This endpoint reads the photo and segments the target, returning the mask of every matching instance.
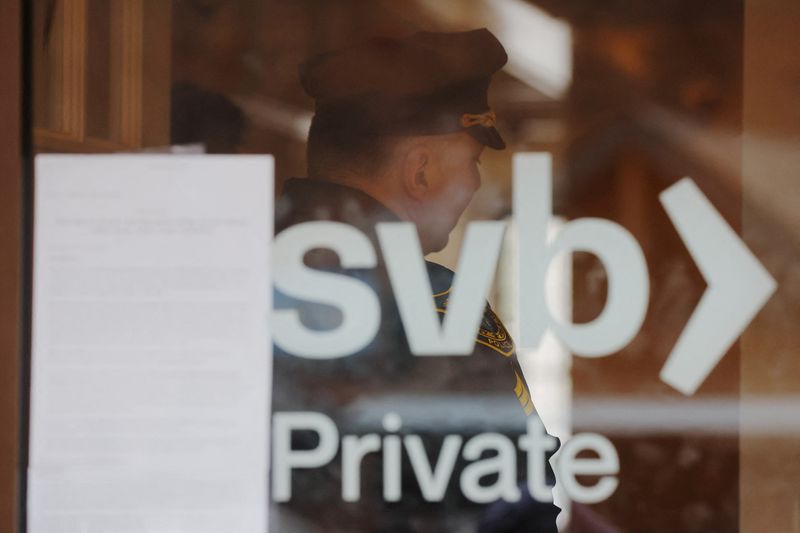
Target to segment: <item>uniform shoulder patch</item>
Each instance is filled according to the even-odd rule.
[[[512,339],[508,331],[500,319],[487,303],[476,339],[477,343],[487,347],[507,357],[514,355],[515,347]],[[451,292],[451,286],[454,273],[445,267],[431,262],[426,262],[432,286],[435,305],[438,312],[442,314],[446,313],[448,303]]]
[[[513,392],[526,415],[531,415],[535,410],[530,391],[516,357],[513,339],[500,319],[487,303],[484,312],[476,339],[476,343],[487,347],[505,357],[511,367],[514,378]],[[426,265],[431,282],[435,306],[442,319],[447,311],[448,302],[451,294],[454,273],[448,269],[438,264],[426,261]]]
[[[512,338],[503,323],[490,307],[487,304],[476,341],[494,350],[507,357],[514,355],[515,347]]]

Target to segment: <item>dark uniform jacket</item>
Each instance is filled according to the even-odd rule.
[[[312,360],[274,350],[273,411],[318,411],[333,419],[341,434],[386,433],[381,424],[382,415],[389,412],[403,413],[403,425],[399,433],[421,435],[427,448],[429,460],[434,465],[445,434],[461,434],[465,441],[472,435],[490,431],[501,432],[516,442],[516,437],[526,431],[527,416],[537,416],[508,331],[488,304],[477,337],[472,356],[419,357],[410,352],[381,254],[375,230],[375,223],[400,221],[390,210],[368,195],[351,187],[310,179],[290,179],[276,205],[276,233],[301,222],[328,220],[350,224],[366,234],[379,256],[377,269],[342,269],[335,254],[329,250],[313,250],[304,259],[309,267],[351,275],[370,285],[380,297],[382,315],[380,329],[372,343],[360,352],[340,359]],[[386,503],[382,497],[381,453],[367,455],[362,463],[361,500],[353,504],[341,500],[341,465],[339,456],[326,467],[294,472],[292,501],[273,506],[271,521],[274,531],[288,531],[298,523],[310,531],[418,531],[447,532],[473,523],[473,529],[486,532],[555,531],[556,506],[533,501],[526,493],[519,503],[500,502],[488,507],[471,503],[459,492],[458,475],[464,465],[459,458],[443,502],[425,502],[405,458],[403,468],[403,496],[400,502]],[[318,329],[337,327],[340,312],[330,306],[297,300],[276,291],[275,308],[297,308],[306,327]],[[453,272],[433,262],[426,262],[437,311],[446,313]],[[315,436],[299,433],[293,436],[293,448],[314,447]],[[517,459],[521,488],[524,484],[525,456],[520,452]]]

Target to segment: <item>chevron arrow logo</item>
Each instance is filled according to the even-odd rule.
[[[687,395],[693,394],[778,287],[775,281],[691,179],[684,178],[660,194],[660,201],[708,285],[706,290],[660,372],[660,379]]]
[[[638,332],[646,314],[649,297],[649,278],[647,265],[638,242],[624,227],[605,219],[589,218],[569,220],[554,239],[546,237],[546,229],[552,214],[552,161],[548,153],[521,153],[514,156],[514,211],[518,230],[520,280],[520,342],[521,347],[536,348],[546,329],[550,329],[573,354],[583,357],[604,357],[617,352],[630,342]],[[687,396],[694,393],[777,288],[775,281],[692,180],[686,176],[659,194],[661,203],[707,283],[707,288],[663,366],[659,378]],[[608,298],[602,313],[590,323],[578,324],[555,319],[544,297],[544,281],[549,264],[557,254],[575,251],[590,252],[603,264],[608,280]]]
[[[623,349],[638,333],[647,312],[650,292],[648,266],[640,244],[627,229],[608,219],[586,217],[568,221],[552,239],[546,230],[552,217],[552,161],[548,153],[520,153],[513,156],[513,207],[517,245],[519,348],[537,348],[546,330],[552,331],[573,354],[583,357],[606,357]],[[707,283],[706,290],[660,372],[660,379],[686,395],[694,393],[777,288],[776,282],[690,178],[684,178],[659,194],[661,203]],[[349,277],[316,272],[304,265],[303,258],[309,250],[322,247],[337,252],[346,268],[375,268],[377,259],[371,240],[356,228],[339,223],[315,221],[295,225],[276,236],[274,247],[274,283],[279,292],[299,299],[339,307],[345,318],[339,327],[324,331],[306,329],[294,308],[274,310],[274,342],[286,352],[312,359],[330,359],[348,356],[369,345],[380,325],[380,303],[371,287]],[[419,356],[470,355],[484,309],[486,295],[493,279],[505,229],[505,222],[471,222],[467,229],[444,327],[437,316],[416,228],[407,223],[381,223],[376,231],[412,353]],[[602,262],[607,278],[608,292],[604,309],[592,322],[577,324],[554,316],[546,300],[545,281],[550,263],[558,255],[578,251],[592,253]]]

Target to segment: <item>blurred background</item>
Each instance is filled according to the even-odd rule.
[[[483,185],[447,248],[433,259],[453,267],[458,256],[461,230],[469,220],[507,218],[511,212],[511,154],[523,151],[547,151],[554,155],[554,211],[561,221],[590,216],[614,220],[632,232],[643,248],[650,271],[651,302],[642,330],[622,352],[598,359],[574,357],[552,342],[539,353],[520,354],[536,403],[548,428],[563,438],[588,430],[609,436],[620,455],[619,487],[610,499],[570,513],[571,531],[800,531],[800,336],[796,326],[800,311],[800,279],[794,267],[800,257],[800,191],[796,176],[800,162],[800,43],[794,29],[800,20],[800,4],[780,1],[590,0],[341,0],[36,0],[32,1],[33,141],[36,152],[91,152],[142,151],[275,154],[277,195],[286,178],[305,175],[305,139],[314,104],[299,86],[297,65],[317,53],[354,44],[373,36],[404,36],[419,30],[452,31],[488,27],[506,47],[511,60],[493,83],[489,96],[509,149],[483,154]],[[707,286],[657,198],[659,193],[684,176],[691,176],[731,226],[738,231],[780,285],[776,294],[694,395],[686,397],[659,380],[659,371]],[[562,305],[576,323],[590,322],[603,310],[606,294],[605,272],[596,257],[579,253],[559,267]],[[502,269],[492,298],[502,319],[514,325],[513,271]]]

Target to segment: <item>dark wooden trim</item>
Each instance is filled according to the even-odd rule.
[[[21,305],[23,300],[22,267],[23,242],[22,141],[23,129],[21,117],[22,103],[22,0],[7,0],[0,3],[0,125],[0,235],[0,336],[0,447],[0,531],[17,531],[19,490],[24,472],[19,468],[20,380],[20,356],[23,336]]]
[[[51,35],[45,41],[43,12],[37,18],[36,39],[32,40],[37,51],[37,127],[33,130],[37,151],[86,153],[124,151],[135,151],[145,147],[160,147],[168,145],[170,140],[171,24],[172,3],[161,0],[108,0],[108,23],[111,29],[108,47],[110,69],[108,73],[109,97],[100,107],[86,94],[90,83],[106,83],[104,79],[90,80],[92,55],[89,51],[100,43],[90,43],[89,0],[55,0]],[[109,132],[99,135],[87,127],[87,118],[90,114],[94,120],[105,118],[109,124]]]

